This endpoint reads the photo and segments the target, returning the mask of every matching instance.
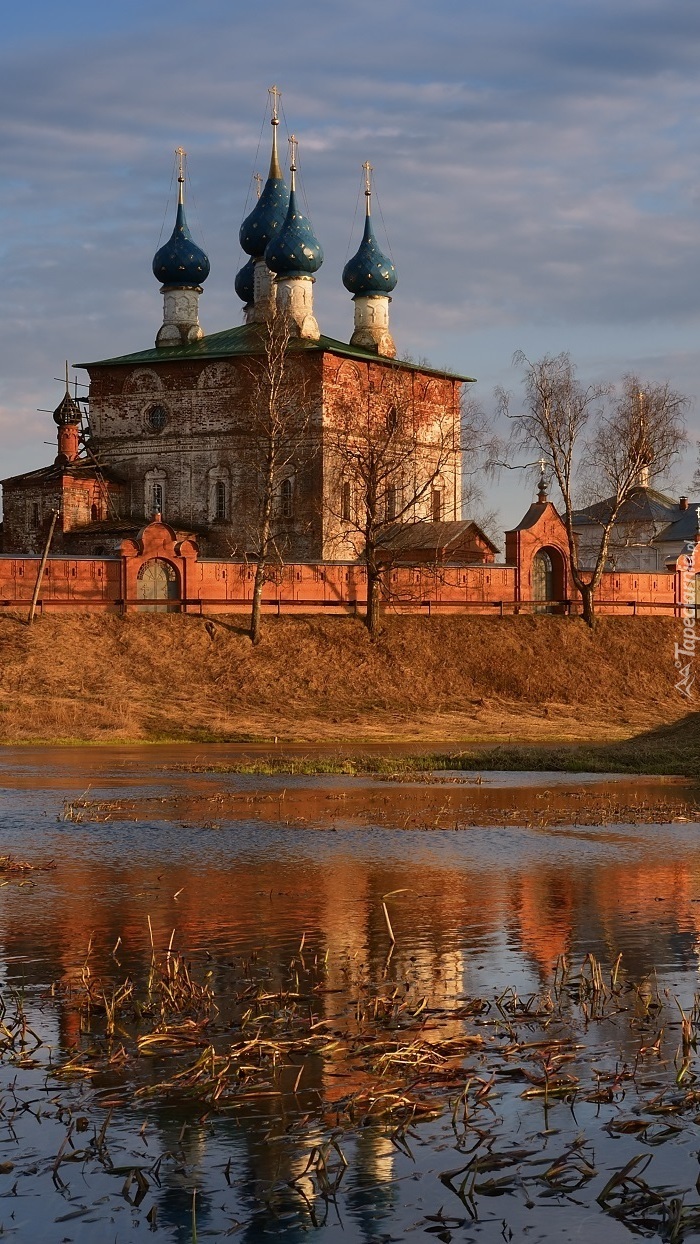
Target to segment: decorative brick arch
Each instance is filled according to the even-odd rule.
[[[145,368],[139,368],[127,375],[123,383],[123,394],[146,395],[160,395],[165,388],[162,378],[155,369]]]
[[[361,368],[355,362],[345,359],[340,362],[334,370],[333,381],[346,395],[353,394],[358,395],[364,392],[366,388],[366,378]]]
[[[516,568],[516,601],[533,602],[533,570],[536,575],[535,559],[540,551],[546,552],[552,564],[552,586],[555,590],[554,599],[563,602],[568,601],[570,594],[570,580],[568,560],[568,544],[564,522],[551,502],[546,501],[533,504],[518,527],[506,533],[506,563]]]
[[[189,597],[193,595],[193,583],[194,567],[198,554],[198,548],[192,537],[179,538],[174,529],[157,517],[153,522],[144,527],[136,538],[123,541],[120,552],[123,560],[122,593],[125,609],[131,610],[142,605],[143,597],[139,585],[143,580],[144,569],[149,563],[160,562],[172,567],[177,576],[178,588],[178,599],[182,602],[181,610],[187,613]]]
[[[235,369],[231,363],[223,361],[208,364],[202,370],[197,380],[197,390],[213,389],[218,390],[235,388],[238,382],[238,377]]]

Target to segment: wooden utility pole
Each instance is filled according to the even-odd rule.
[[[55,508],[52,512],[52,518],[37,576],[28,617],[28,624],[31,625],[34,619],[38,599],[45,569],[56,524],[59,514],[59,510]]]

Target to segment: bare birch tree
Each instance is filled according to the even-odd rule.
[[[257,645],[261,638],[262,598],[265,583],[272,577],[271,567],[283,564],[293,524],[296,536],[310,518],[301,509],[302,498],[307,490],[300,486],[300,474],[309,468],[312,452],[309,428],[312,413],[308,375],[289,349],[292,333],[289,318],[280,310],[273,310],[261,328],[263,352],[249,367],[246,397],[248,432],[248,451],[242,463],[242,509],[245,516],[242,531],[246,555],[252,554],[255,566],[249,633],[253,644]]]
[[[388,368],[381,389],[347,394],[344,400],[334,402],[327,414],[323,437],[329,464],[324,492],[325,515],[334,531],[336,545],[351,551],[364,563],[367,582],[366,626],[373,639],[378,634],[380,601],[393,561],[391,537],[398,524],[440,521],[448,509],[454,518],[461,517],[461,446],[459,413],[447,406],[419,404],[415,399],[409,373]],[[449,503],[445,493],[451,490]]]
[[[622,509],[636,488],[664,475],[685,444],[684,413],[689,400],[665,383],[642,383],[636,375],[625,375],[617,391],[606,385],[584,385],[576,378],[576,371],[568,353],[545,357],[534,363],[519,351],[513,361],[524,368],[525,403],[522,412],[512,414],[508,394],[500,393],[502,409],[512,421],[511,445],[518,451],[538,456],[551,471],[561,494],[572,581],[581,598],[583,618],[592,627],[595,613],[594,598],[608,561],[612,533]],[[589,498],[598,502],[599,537],[591,565],[583,567],[575,528],[575,492],[580,483],[586,486]]]

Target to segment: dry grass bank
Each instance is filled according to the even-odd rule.
[[[205,620],[189,616],[131,615],[127,617],[57,616],[40,617],[30,629],[20,618],[0,617],[0,742],[38,741],[187,740],[373,741],[562,742],[622,740],[648,728],[680,720],[690,707],[674,689],[673,645],[679,624],[664,618],[602,618],[592,634],[581,622],[553,617],[491,619],[478,617],[389,618],[380,641],[372,645],[360,621],[317,617],[266,619],[263,643],[254,650],[238,620],[216,618],[210,635]]]

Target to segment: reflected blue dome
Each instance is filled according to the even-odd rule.
[[[364,234],[358,251],[345,265],[341,279],[346,289],[354,295],[388,294],[395,288],[397,281],[396,271],[393,263],[381,251],[373,231],[371,217],[366,215]]]
[[[155,276],[164,287],[197,287],[205,281],[210,271],[210,262],[205,252],[195,244],[187,224],[183,203],[179,202],[174,230],[169,240],[157,252],[154,258],[152,268]]]
[[[236,294],[246,305],[254,302],[254,290],[255,260],[251,257],[243,267],[239,271],[236,276],[234,285]]]
[[[284,222],[279,232],[268,245],[264,255],[267,266],[280,277],[304,276],[313,274],[323,263],[323,251],[315,235],[309,220],[302,214],[297,205],[296,192],[292,189],[289,196],[289,208]]]

